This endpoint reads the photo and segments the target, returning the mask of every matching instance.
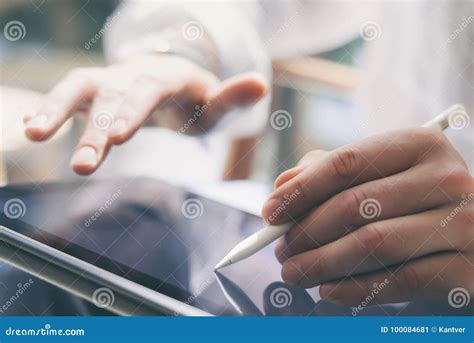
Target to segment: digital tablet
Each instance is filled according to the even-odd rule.
[[[215,273],[212,268],[229,250],[244,238],[263,227],[261,218],[154,179],[135,178],[106,181],[91,181],[30,185],[7,186],[0,189],[0,256],[5,261],[113,312],[128,315],[158,314],[179,315],[289,315],[331,314],[335,310],[333,306],[319,302],[318,289],[304,290],[284,284],[280,276],[281,268],[270,246],[246,260]]]

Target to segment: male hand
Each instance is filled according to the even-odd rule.
[[[267,87],[261,76],[255,73],[242,74],[221,82],[216,76],[187,59],[171,55],[150,54],[137,57],[124,62],[102,68],[81,68],[72,70],[67,76],[54,87],[46,97],[43,105],[37,113],[27,115],[24,120],[26,125],[26,134],[31,140],[40,141],[50,138],[74,112],[82,108],[87,108],[88,123],[71,161],[72,168],[79,174],[90,174],[98,168],[112,145],[126,142],[156,109],[165,107],[173,109],[188,134],[193,130],[204,132],[211,127],[226,113],[235,108],[250,105],[262,98],[267,93]]]
[[[307,288],[320,285],[320,297],[335,303],[355,306],[371,295],[375,303],[403,302],[418,299],[446,299],[451,290],[461,286],[465,297],[474,295],[474,181],[462,159],[441,132],[422,128],[396,131],[375,136],[330,152],[314,151],[306,155],[298,166],[282,174],[276,181],[276,188],[263,207],[263,216],[272,224],[294,221],[294,227],[276,245],[276,256],[282,264],[282,277],[286,282]]]

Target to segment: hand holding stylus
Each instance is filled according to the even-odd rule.
[[[282,276],[285,282],[307,288],[319,285],[322,298],[341,304],[356,305],[367,297],[375,285],[385,284],[383,292],[377,292],[374,301],[378,303],[401,302],[416,299],[439,298],[446,300],[450,290],[460,286],[470,295],[474,294],[474,182],[463,160],[440,130],[444,125],[439,125],[438,130],[430,128],[405,129],[377,135],[330,152],[314,151],[306,155],[296,167],[285,172],[275,181],[276,188],[264,205],[263,216],[272,226],[290,223],[291,228],[277,244],[275,253],[282,264]]]

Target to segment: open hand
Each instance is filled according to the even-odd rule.
[[[223,115],[236,107],[246,106],[255,103],[267,93],[267,87],[261,76],[255,73],[250,73],[238,75],[222,82],[213,74],[187,59],[171,55],[150,54],[137,57],[121,63],[102,68],[86,68],[74,69],[61,81],[56,85],[46,97],[43,105],[38,112],[29,114],[25,118],[26,134],[31,140],[40,141],[51,137],[74,112],[85,107],[88,114],[88,123],[71,161],[72,168],[79,174],[90,174],[96,170],[113,144],[120,144],[128,140],[157,108],[172,108],[181,122],[184,133],[192,133],[192,130],[203,133],[214,125]]]

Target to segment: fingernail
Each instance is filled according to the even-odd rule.
[[[282,271],[282,277],[284,281],[288,284],[293,285],[297,285],[300,281],[301,276],[302,278],[301,267],[298,263],[291,261],[284,263],[284,265]]]
[[[122,119],[120,119],[115,121],[109,131],[112,136],[124,134],[126,132],[127,128],[127,124],[126,120]]]
[[[319,293],[321,298],[324,300],[336,305],[347,305],[345,301],[339,297],[337,296],[339,295],[336,290],[337,290],[338,284],[334,283],[325,283],[327,284],[322,284],[319,289]]]
[[[87,146],[80,148],[74,155],[71,163],[74,165],[84,165],[94,167],[97,163],[97,154],[94,148]]]
[[[319,289],[319,293],[321,297],[321,298],[326,299],[330,298],[334,291],[337,286],[336,284],[332,283],[324,283],[326,284],[322,284]]]
[[[280,238],[276,243],[275,246],[275,254],[278,261],[282,264],[288,259],[288,246],[285,240],[285,239]]]
[[[289,169],[280,174],[275,180],[274,184],[274,188],[276,189],[280,187],[298,175],[303,169],[301,166],[296,166],[294,167]]]
[[[281,206],[280,202],[276,199],[269,199],[264,205],[262,210],[263,218],[267,223],[273,223],[278,218],[281,213],[281,211],[279,210]]]
[[[29,128],[45,128],[48,121],[48,117],[44,115],[41,115],[26,119],[26,127]]]

